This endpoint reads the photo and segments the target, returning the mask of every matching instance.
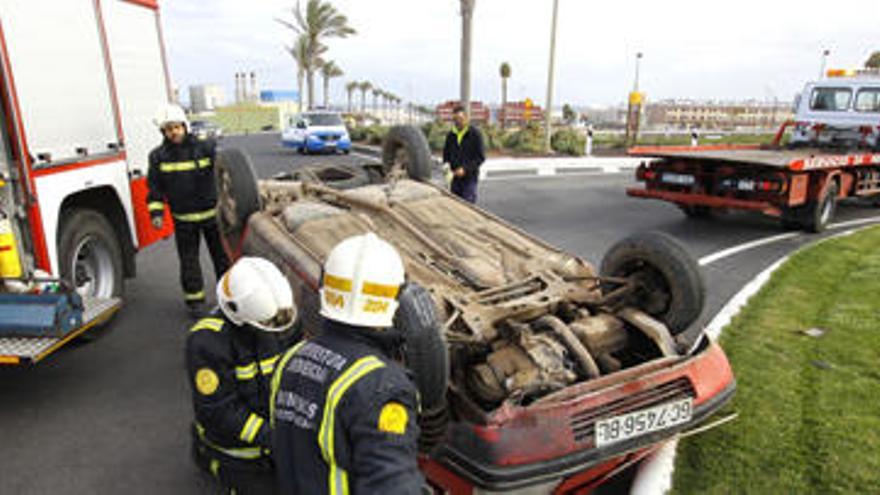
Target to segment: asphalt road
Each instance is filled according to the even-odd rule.
[[[182,307],[173,242],[166,240],[141,252],[138,258],[139,277],[127,282],[125,307],[112,324],[112,331],[98,342],[70,346],[32,369],[0,369],[0,493],[193,494],[206,492],[190,462],[188,425],[192,414],[183,363],[183,344],[189,322]],[[698,258],[735,245],[784,232],[776,222],[749,214],[727,215],[704,221],[687,220],[673,205],[626,198],[622,189],[632,182],[628,174],[489,180],[481,184],[480,205],[526,230],[597,265],[605,251],[617,240],[633,232],[655,229],[675,235]],[[819,237],[801,235],[724,258],[704,266],[709,298],[702,319],[707,322],[739,288],[776,259]],[[226,138],[224,146],[241,146],[250,154],[261,178],[305,164],[361,162],[363,156],[301,156],[277,146],[277,134]],[[840,207],[836,222],[880,215],[880,209],[856,205]],[[208,288],[213,285],[213,276],[208,276]],[[206,254],[202,266],[210,267]],[[830,229],[828,236],[842,229]]]

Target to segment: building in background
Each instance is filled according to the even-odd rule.
[[[210,84],[190,86],[190,106],[193,113],[197,113],[212,112],[226,104],[226,98],[224,89],[220,85]]]
[[[502,120],[509,126],[521,126],[531,122],[541,122],[544,118],[544,111],[540,106],[533,103],[529,98],[523,101],[507,102],[503,108],[499,108],[496,114],[496,123],[501,124]]]
[[[489,121],[489,108],[480,101],[470,101],[471,121],[477,123],[484,124]],[[456,100],[450,100],[438,105],[437,106],[435,111],[437,120],[443,122],[452,122],[452,112],[454,107],[460,104],[460,101]]]
[[[776,128],[783,122],[793,117],[792,104],[788,102],[765,102],[752,100],[728,102],[722,101],[674,100],[664,100],[653,103],[648,103],[645,110],[645,123],[647,127],[655,129],[689,129],[693,128],[719,130],[744,130]]]
[[[278,128],[283,129],[291,123],[294,116],[301,111],[298,104],[299,94],[297,90],[262,90],[259,95],[259,104],[263,107],[269,107],[277,109],[278,115]]]
[[[260,95],[259,86],[257,80],[256,73],[253,71],[249,72],[235,72],[235,103],[254,102],[259,101]]]

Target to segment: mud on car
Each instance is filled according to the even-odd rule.
[[[420,465],[434,493],[482,493],[528,487],[560,494],[592,488],[651,452],[663,442],[702,423],[732,397],[736,385],[727,359],[721,348],[698,330],[688,330],[702,311],[704,289],[699,268],[675,239],[659,233],[640,233],[616,243],[605,255],[599,270],[577,257],[559,250],[431,183],[432,165],[425,138],[417,128],[394,127],[383,145],[383,161],[358,167],[325,166],[293,170],[269,180],[257,180],[246,155],[235,149],[221,150],[217,160],[219,216],[224,242],[232,255],[261,255],[280,265],[292,284],[306,329],[318,329],[318,290],[322,264],[331,249],[346,237],[372,231],[395,246],[405,262],[408,281],[401,293],[396,323],[407,337],[400,358],[411,371],[421,394]]]

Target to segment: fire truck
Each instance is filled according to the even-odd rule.
[[[148,152],[162,140],[151,120],[158,106],[171,99],[157,0],[0,0],[0,229],[0,364],[19,365],[36,363],[75,337],[89,338],[121,305],[125,279],[136,276],[135,252],[170,234],[171,222],[166,215],[165,230],[153,230],[145,205]],[[35,274],[52,277],[54,284],[35,278]]]

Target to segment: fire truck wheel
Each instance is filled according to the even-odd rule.
[[[413,180],[425,182],[429,181],[431,177],[431,159],[430,150],[424,135],[416,126],[393,126],[384,139],[382,149],[382,161],[386,178],[398,178],[407,177]]]
[[[831,182],[827,187],[823,196],[817,201],[811,204],[807,212],[804,224],[804,229],[810,232],[817,233],[824,231],[836,212],[838,189],[836,182]]]
[[[234,148],[218,150],[215,166],[215,173],[218,193],[217,216],[223,242],[231,258],[236,258],[241,246],[241,237],[250,215],[260,209],[261,203],[256,175],[249,159],[242,150]]]
[[[123,264],[122,249],[111,225],[105,216],[93,209],[74,209],[63,216],[58,245],[60,272],[63,278],[70,281],[80,295],[105,298],[122,296],[123,290]]]
[[[669,235],[654,230],[632,235],[617,242],[606,253],[601,264],[601,276],[626,278],[637,287],[628,297],[626,303],[639,308],[665,323],[671,333],[676,335],[685,331],[699,316],[703,309],[705,290],[702,274],[696,262],[686,251],[682,244]]]

